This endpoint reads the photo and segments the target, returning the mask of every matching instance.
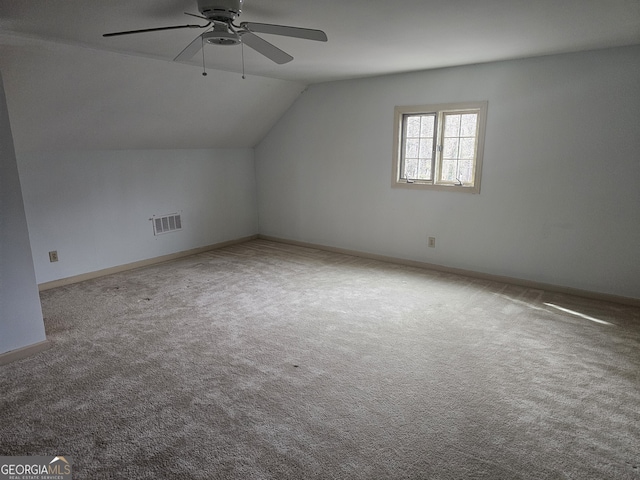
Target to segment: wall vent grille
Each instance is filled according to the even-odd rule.
[[[154,216],[152,219],[154,231],[154,235],[158,235],[173,232],[182,229],[181,214],[170,214],[168,215],[158,216]]]

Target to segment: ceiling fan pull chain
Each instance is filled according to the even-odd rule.
[[[204,43],[204,38],[205,37],[201,36],[202,46],[202,53],[203,67],[203,71],[202,75],[205,76],[207,76],[205,64],[205,60]]]
[[[245,79],[245,72],[244,53],[244,44],[245,43],[241,42],[241,49],[242,67],[242,79]]]

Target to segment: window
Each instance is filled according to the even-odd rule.
[[[467,103],[424,106],[395,107],[394,133],[393,185],[410,188],[431,188],[464,191],[479,194],[487,105],[487,101]]]

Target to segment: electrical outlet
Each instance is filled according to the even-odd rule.
[[[50,250],[49,255],[50,262],[58,262],[58,255],[57,251],[51,251]]]
[[[434,237],[428,237],[428,247],[435,248],[436,244],[436,238]]]

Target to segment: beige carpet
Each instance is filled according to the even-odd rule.
[[[53,347],[39,355],[0,367],[0,455],[64,455],[73,459],[75,479],[104,479],[640,479],[640,309],[258,240],[163,264],[47,291],[42,294],[46,330]]]

